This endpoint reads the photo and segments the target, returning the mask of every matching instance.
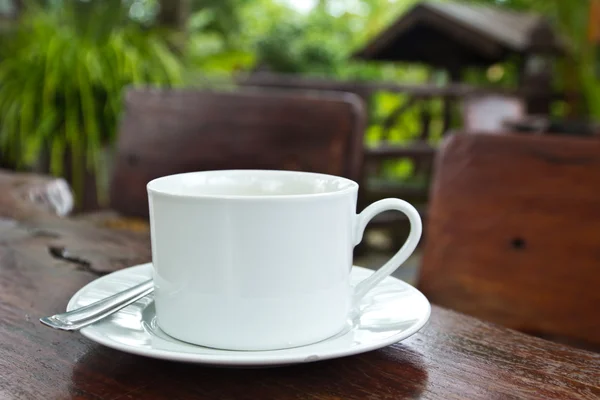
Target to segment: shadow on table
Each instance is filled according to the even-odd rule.
[[[376,397],[381,398],[418,398],[427,385],[428,377],[424,360],[420,354],[401,345],[396,345],[393,352],[389,348],[344,358],[276,368],[218,368],[152,359],[118,352],[106,348],[95,347],[77,362],[73,370],[70,391],[73,397],[132,398],[157,399],[161,398],[180,399],[201,397],[220,398],[284,399],[291,398],[347,399]],[[404,350],[399,353],[398,346]]]

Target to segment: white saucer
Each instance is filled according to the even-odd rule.
[[[148,296],[93,325],[83,328],[80,332],[86,337],[105,346],[126,352],[161,359],[224,366],[262,366],[301,363],[353,355],[381,348],[405,339],[415,333],[424,326],[430,316],[430,304],[423,294],[409,284],[389,276],[360,302],[360,314],[349,322],[346,329],[332,338],[310,345],[285,350],[267,351],[228,351],[196,346],[171,338],[159,329],[156,322],[153,298]],[[67,310],[78,308],[132,286],[152,277],[152,264],[144,264],[115,272],[91,282],[76,293],[68,303]],[[356,284],[371,274],[371,270],[355,266],[352,270],[352,283]]]

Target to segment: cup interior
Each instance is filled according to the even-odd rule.
[[[148,191],[176,196],[203,197],[271,197],[294,196],[311,196],[337,193],[355,189],[359,187],[354,181],[337,176],[314,173],[290,171],[250,170],[223,170],[219,171],[207,171],[186,173],[167,176],[155,179],[148,183]]]

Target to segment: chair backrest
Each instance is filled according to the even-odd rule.
[[[506,121],[522,119],[526,114],[526,107],[525,103],[522,99],[498,94],[490,94],[486,95],[477,95],[466,97],[463,102],[463,130],[470,132],[487,133],[494,134],[506,132],[506,128],[504,124]]]
[[[275,169],[298,170],[333,174],[359,180],[361,170],[365,114],[363,102],[355,95],[348,93],[304,93],[245,89],[241,91],[221,92],[201,90],[130,89],[126,94],[124,116],[121,124],[111,182],[110,197],[111,208],[124,215],[143,217],[148,215],[146,183],[156,177],[185,172],[221,169]]]
[[[600,346],[600,194],[600,141],[596,139],[547,136],[460,134],[449,136],[438,152],[428,214],[428,227],[418,285],[431,302],[522,331],[559,340],[567,339]]]

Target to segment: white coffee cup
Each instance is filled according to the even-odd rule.
[[[348,179],[329,175],[289,171],[249,170],[224,170],[187,173],[158,178],[148,183],[157,324],[166,334],[183,341],[207,347],[234,350],[274,350],[311,344],[331,337],[343,329],[354,305],[370,290],[399,267],[413,253],[421,236],[422,226],[418,212],[407,202],[397,199],[385,199],[372,204],[356,216],[358,184]],[[362,239],[365,226],[376,215],[387,210],[396,210],[407,214],[412,229],[405,244],[387,263],[370,277],[353,288],[350,284],[353,249]]]

